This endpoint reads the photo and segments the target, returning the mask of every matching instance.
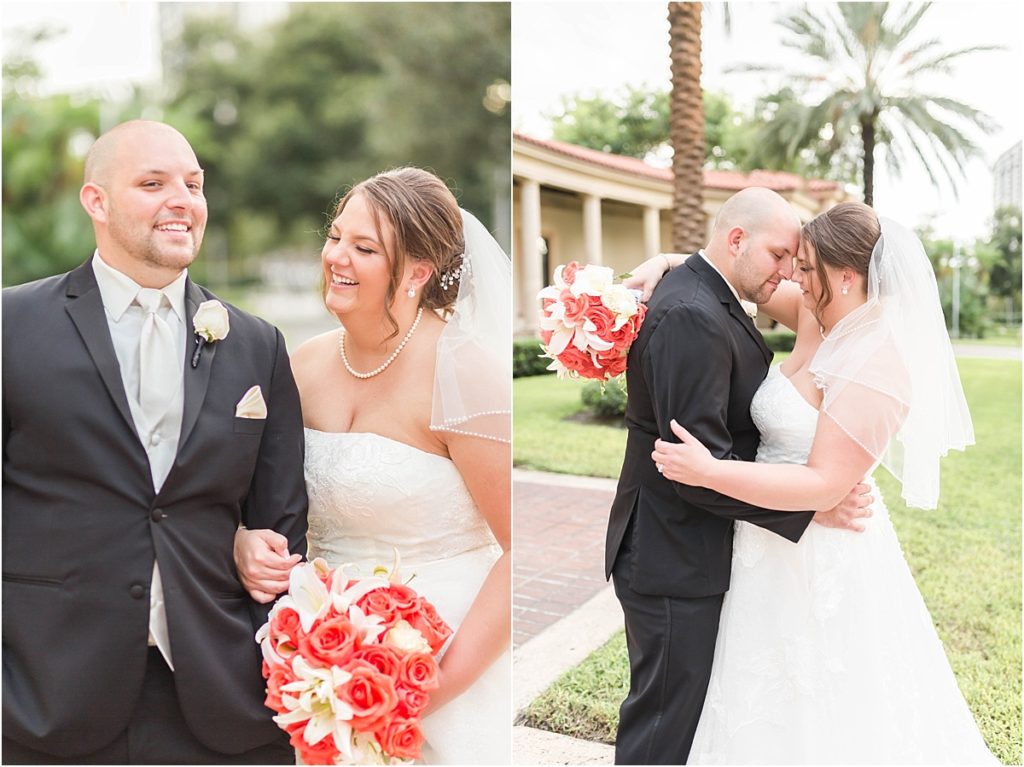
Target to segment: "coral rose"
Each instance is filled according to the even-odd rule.
[[[266,674],[267,682],[267,693],[265,701],[265,705],[275,711],[280,712],[285,711],[281,699],[281,687],[291,682],[295,681],[295,677],[288,666],[284,664],[277,664]]]
[[[343,617],[337,617],[321,621],[313,630],[308,638],[308,642],[303,642],[301,646],[304,651],[308,648],[309,655],[303,652],[307,660],[315,659],[321,661],[327,665],[335,665],[341,667],[350,660],[356,648],[358,633],[350,621]]]
[[[440,616],[433,605],[421,597],[419,612],[407,618],[412,626],[421,632],[434,654],[438,653],[453,632],[451,628]]]
[[[580,267],[579,263],[576,261],[572,261],[565,266],[562,272],[562,280],[568,285],[572,285],[575,280],[576,274]]]
[[[381,588],[371,591],[358,600],[357,605],[368,615],[375,615],[381,618],[386,625],[391,625],[398,617],[395,598],[391,594],[389,590]]]
[[[569,370],[585,376],[593,370],[593,363],[589,354],[581,351],[574,346],[570,345],[556,358]]]
[[[335,764],[340,752],[336,746],[332,735],[327,735],[314,745],[308,744],[302,734],[307,723],[303,722],[294,730],[287,730],[291,733],[290,744],[298,753],[302,764],[311,765],[331,765]]]
[[[404,618],[406,613],[417,608],[419,597],[417,593],[412,589],[400,583],[391,583],[387,590],[394,601],[396,611]]]
[[[354,661],[358,661],[371,665],[381,673],[392,678],[397,678],[401,662],[400,656],[389,646],[376,644],[363,646],[352,656]]]
[[[401,684],[396,688],[399,699],[399,703],[398,710],[400,715],[411,718],[419,716],[426,707],[429,702],[429,695],[422,690]]]
[[[568,325],[577,325],[582,324],[583,318],[590,305],[587,295],[575,296],[567,289],[564,289],[559,298],[560,302],[564,305],[564,322]]]
[[[360,664],[351,669],[351,678],[335,690],[339,699],[352,706],[353,714],[350,724],[355,730],[364,730],[383,725],[398,705],[398,696],[392,679],[369,665]]]
[[[431,654],[419,652],[421,653],[411,653],[402,659],[398,678],[400,682],[427,691],[438,688],[438,664]]]
[[[283,608],[275,613],[270,620],[270,626],[269,637],[273,648],[282,658],[288,658],[296,651],[304,634],[301,625],[298,612],[292,608]]]
[[[419,759],[421,755],[421,747],[424,740],[423,735],[417,723],[407,718],[395,717],[386,727],[379,730],[375,733],[381,746],[386,753],[399,758],[412,759]]]

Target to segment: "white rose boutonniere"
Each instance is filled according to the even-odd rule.
[[[193,319],[193,323],[196,339],[196,347],[191,360],[191,367],[196,368],[199,362],[202,349],[205,344],[224,339],[229,334],[230,326],[228,312],[220,301],[214,300],[208,300],[201,303]]]

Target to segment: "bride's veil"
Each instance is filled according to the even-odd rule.
[[[511,439],[511,261],[480,221],[467,211],[462,210],[465,244],[464,265],[454,309],[438,342],[430,430],[454,432],[509,443]]]
[[[951,449],[961,450],[974,442],[973,428],[941,309],[935,276],[921,242],[913,232],[887,218],[879,217],[881,234],[869,261],[867,302],[836,323],[809,366],[824,394],[821,411],[833,419],[846,433],[886,467],[902,484],[902,495],[909,506],[935,508],[939,493],[939,459]]]

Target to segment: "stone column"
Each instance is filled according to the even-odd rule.
[[[521,328],[536,333],[540,314],[540,302],[536,299],[537,293],[546,285],[547,275],[543,275],[543,262],[540,249],[541,235],[541,217],[540,184],[535,180],[522,178],[520,189],[521,222],[522,240],[519,247],[521,272],[520,282]]]
[[[595,195],[583,195],[584,258],[587,264],[602,265],[602,259],[601,198]]]
[[[644,206],[643,213],[644,253],[645,260],[651,258],[662,251],[661,239],[660,213],[659,209],[651,206]]]

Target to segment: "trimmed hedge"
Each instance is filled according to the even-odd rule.
[[[513,341],[513,378],[554,373],[546,369],[551,363],[551,359],[539,356],[543,353],[539,339],[522,339]]]
[[[626,409],[627,396],[624,377],[620,379],[612,379],[602,386],[601,381],[588,381],[581,390],[581,399],[583,406],[598,416],[603,417],[624,416]]]
[[[795,333],[787,329],[782,329],[778,330],[773,330],[761,331],[767,346],[774,352],[791,352],[794,348],[796,336]]]

